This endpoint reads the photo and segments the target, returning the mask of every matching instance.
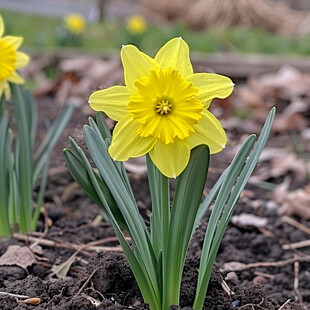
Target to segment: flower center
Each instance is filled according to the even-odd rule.
[[[1,58],[0,65],[0,81],[2,81],[11,76],[11,75],[15,69],[16,57],[16,52],[13,46],[2,39],[0,39],[0,60]]]
[[[171,111],[172,105],[170,102],[170,100],[168,99],[163,98],[158,101],[156,107],[156,112],[160,114],[161,115],[167,114]]]
[[[140,125],[136,133],[142,137],[154,137],[161,140],[162,143],[166,145],[173,143],[175,138],[183,140],[195,132],[193,127],[201,118],[201,113],[203,109],[203,105],[197,98],[198,89],[189,82],[184,79],[177,70],[170,68],[165,70],[161,69],[155,70],[151,70],[149,74],[135,81],[135,85],[138,91],[137,94],[131,95],[128,105],[128,108],[132,116]]]

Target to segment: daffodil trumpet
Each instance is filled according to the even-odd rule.
[[[83,130],[84,138],[93,163],[89,163],[88,158],[74,140],[70,138],[71,149],[64,149],[65,161],[72,176],[90,198],[100,206],[106,219],[111,223],[127,258],[139,286],[145,302],[149,304],[151,310],[168,310],[169,306],[179,304],[181,280],[186,256],[190,240],[200,221],[210,206],[214,203],[203,246],[195,299],[192,306],[196,310],[202,310],[212,268],[220,243],[234,207],[259,158],[269,134],[275,113],[274,109],[270,112],[258,140],[255,135],[250,135],[242,145],[232,162],[219,179],[206,197],[202,198],[203,191],[207,175],[210,155],[221,151],[226,145],[226,135],[219,121],[207,110],[213,98],[225,98],[231,94],[234,85],[230,79],[221,75],[206,73],[194,73],[189,57],[189,48],[182,38],[174,38],[162,47],[153,59],[131,45],[122,47],[121,57],[124,68],[125,86],[115,86],[94,92],[89,99],[90,106],[96,111],[96,122],[91,118]],[[149,229],[145,224],[139,212],[123,163],[126,159],[146,155],[148,178],[152,203],[152,212]],[[117,122],[112,137],[105,121],[105,117],[102,112]],[[176,187],[174,196],[170,199],[170,178],[176,178]],[[126,242],[124,231],[131,236],[131,243]]]

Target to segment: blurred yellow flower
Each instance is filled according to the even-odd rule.
[[[72,13],[65,17],[65,23],[66,27],[71,33],[76,34],[80,34],[85,30],[86,26],[86,22],[83,16],[79,15],[81,14]]]
[[[9,88],[8,82],[19,84],[23,84],[24,82],[23,78],[16,72],[16,69],[19,69],[27,65],[29,61],[29,57],[25,53],[18,51],[18,49],[22,43],[23,37],[7,36],[2,37],[4,30],[4,24],[2,18],[0,14],[0,97],[2,96],[3,92]]]
[[[220,122],[207,110],[213,98],[225,98],[231,94],[234,85],[228,77],[209,73],[201,73],[193,74],[193,70],[189,56],[189,48],[185,41],[180,38],[174,38],[164,45],[156,55],[154,59],[141,52],[133,45],[123,46],[121,53],[121,57],[124,69],[125,86],[117,86],[94,92],[89,99],[90,106],[97,111],[103,111],[111,118],[118,122],[114,130],[109,152],[112,158],[119,161],[125,161],[132,157],[138,157],[148,153],[156,166],[166,177],[176,177],[184,170],[188,163],[191,149],[198,145],[205,144],[209,146],[211,154],[221,151],[225,146],[227,138]]]
[[[141,34],[145,32],[147,28],[147,24],[145,19],[143,16],[139,15],[134,15],[129,18],[127,24],[127,29],[133,34]]]

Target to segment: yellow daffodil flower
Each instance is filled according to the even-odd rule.
[[[86,22],[83,16],[79,15],[81,14],[72,13],[65,17],[65,23],[66,27],[71,33],[76,34],[80,34],[85,30],[86,26]]]
[[[204,144],[209,146],[211,154],[221,151],[225,146],[227,138],[220,122],[207,110],[213,98],[225,98],[231,94],[234,85],[229,78],[221,75],[208,73],[199,73],[193,74],[193,69],[190,61],[188,44],[181,38],[174,38],[167,43],[159,50],[154,59],[138,50],[135,46],[131,45],[124,46],[121,51],[121,57],[124,69],[125,86],[114,86],[110,88],[94,92],[89,99],[89,103],[92,109],[105,112],[108,116],[118,122],[114,130],[109,153],[114,160],[125,161],[132,157],[138,157],[148,153],[153,162],[163,175],[170,177],[176,177],[183,171],[189,162],[190,150],[198,145]]]
[[[143,16],[139,15],[132,15],[128,20],[127,25],[127,29],[133,34],[141,34],[145,32],[147,28],[147,24],[145,19]]]
[[[16,69],[19,69],[27,65],[29,61],[29,57],[25,53],[18,51],[18,49],[22,43],[23,37],[7,36],[2,37],[4,32],[4,24],[2,18],[0,14],[0,97],[2,96],[3,92],[9,88],[8,82],[19,84],[23,84],[24,82],[23,78],[16,72]]]

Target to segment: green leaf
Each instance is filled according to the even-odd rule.
[[[186,168],[178,178],[172,207],[170,225],[169,229],[168,244],[169,253],[165,259],[167,259],[167,267],[164,271],[163,282],[167,286],[163,288],[164,295],[162,308],[166,309],[172,304],[179,304],[179,299],[181,279],[187,251],[195,220],[200,203],[207,175],[209,163],[209,148],[205,145],[200,145],[192,150],[190,160]]]
[[[102,205],[106,208],[109,219],[112,225],[122,247],[125,255],[127,259],[134,274],[136,280],[138,284],[144,299],[150,306],[152,310],[161,310],[160,305],[160,295],[156,283],[149,276],[149,274],[144,267],[140,263],[136,256],[139,252],[137,251],[133,252],[127,242],[122,233],[117,221],[110,210],[106,200],[102,192],[92,169],[84,153],[81,152],[81,158],[83,158],[83,165],[85,166],[90,177],[93,185],[100,198]]]
[[[116,202],[125,220],[136,251],[138,251],[143,263],[143,267],[146,271],[158,293],[158,288],[156,272],[156,268],[157,262],[153,251],[150,247],[149,233],[141,216],[132,195],[128,190],[127,184],[125,183],[122,175],[115,163],[111,158],[108,152],[108,145],[98,133],[92,128],[88,126],[84,126],[84,138],[92,158],[102,178],[105,182]]]
[[[110,131],[105,121],[105,118],[103,113],[101,112],[96,112],[96,120],[100,133],[104,140],[106,139],[110,139],[111,141],[112,137]]]
[[[81,158],[76,155],[71,151],[67,149],[64,149],[64,158],[68,169],[74,179],[80,186],[84,191],[90,199],[91,199],[99,206],[100,206],[106,218],[107,218],[106,210],[102,204],[100,198],[97,193],[92,184],[90,178]],[[98,174],[94,172],[97,182],[100,187],[103,194],[114,216],[120,225],[123,229],[128,230],[123,217],[117,206],[115,201],[109,190],[106,185]],[[78,152],[82,152],[82,150],[77,149]]]
[[[11,89],[13,100],[14,112],[18,134],[18,141],[19,147],[17,156],[16,167],[17,179],[21,204],[20,213],[20,229],[22,233],[24,233],[31,229],[32,206],[31,202],[32,202],[32,155],[31,151],[30,128],[28,122],[24,98],[20,85],[11,84]]]
[[[9,236],[10,234],[9,215],[8,211],[9,195],[9,170],[10,168],[9,163],[10,149],[7,148],[11,145],[10,139],[10,135],[8,129],[8,113],[5,109],[1,111],[0,126],[0,212],[1,216],[0,221],[0,236]],[[0,106],[5,106],[4,97],[3,95]]]
[[[44,166],[47,161],[50,154],[67,124],[71,117],[75,106],[67,104],[60,112],[60,113],[49,130],[44,140],[40,146],[38,150],[36,155],[36,159],[34,163],[33,184],[35,183]]]
[[[25,90],[24,94],[24,98],[25,108],[26,112],[27,122],[29,125],[29,141],[31,141],[31,150],[33,150],[35,138],[36,137],[37,119],[37,108],[33,98],[30,92]]]
[[[160,172],[150,159],[149,155],[147,155],[146,158],[148,174],[148,179],[150,192],[152,203],[152,213],[150,221],[150,228],[151,238],[155,255],[157,258],[161,251],[166,252],[167,242],[168,241],[167,237],[169,228],[170,218],[170,200],[169,183],[169,179],[160,173]]]
[[[40,211],[42,204],[46,187],[48,175],[48,167],[49,169],[48,161],[44,167],[41,177],[39,191],[37,199],[36,207],[35,208],[32,219],[32,230],[35,230],[37,226],[37,222],[39,217]]]
[[[195,299],[193,307],[196,310],[202,309],[214,261],[220,244],[236,203],[242,191],[254,169],[257,163],[265,145],[269,135],[275,114],[275,108],[273,108],[267,118],[259,138],[252,152],[245,165],[243,164],[246,160],[249,149],[252,149],[254,141],[254,135],[250,136],[243,144],[234,159],[228,170],[217,198],[209,220],[208,228],[205,237],[200,264],[198,281]]]

